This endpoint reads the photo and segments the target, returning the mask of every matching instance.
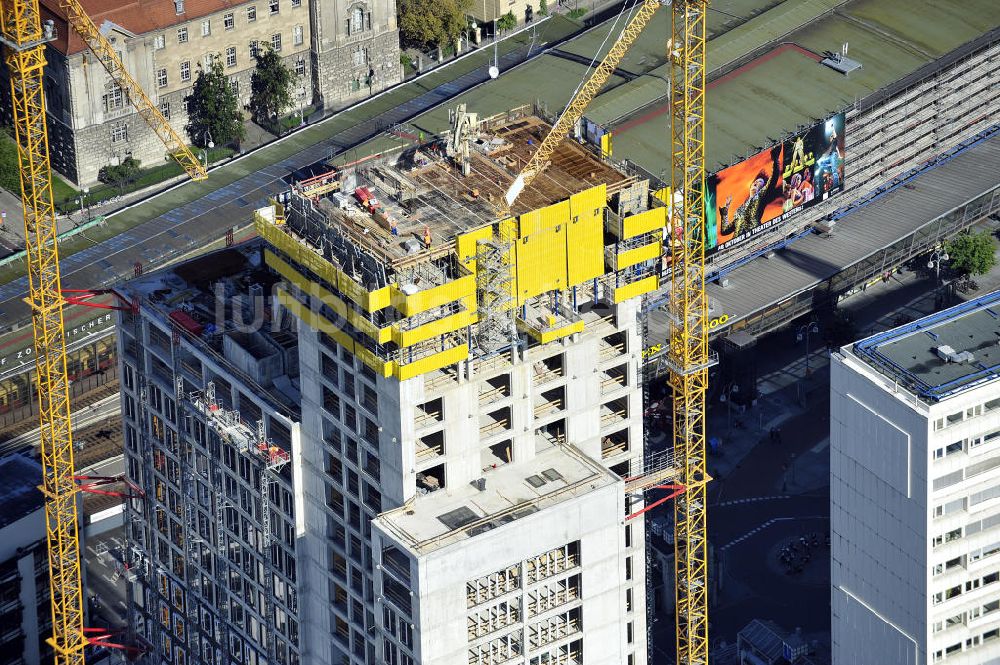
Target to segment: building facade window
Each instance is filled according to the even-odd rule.
[[[279,0],[269,0],[269,10],[271,15],[278,14],[280,10]]]
[[[188,43],[188,27],[182,27],[177,30],[177,41],[179,44]]]
[[[170,120],[170,102],[164,101],[159,103],[159,111],[166,119]]]
[[[185,13],[184,0],[174,0],[175,8],[175,13],[179,15]]]
[[[301,45],[304,40],[304,31],[303,26],[299,25],[293,26],[293,45]]]
[[[154,48],[158,50],[165,48],[165,36],[161,34],[154,37]]]
[[[291,5],[294,9],[301,6],[301,0],[291,0]]]
[[[305,58],[299,58],[296,62],[295,67],[295,71],[298,76],[305,76]]]
[[[210,53],[203,55],[203,63],[202,61],[203,69],[207,72],[211,69],[214,59],[214,55]]]
[[[365,64],[367,58],[365,50],[359,47],[353,51],[352,56],[353,64],[355,67],[359,67]]]
[[[248,24],[256,21],[256,7],[252,5],[246,8],[247,20]]]
[[[282,41],[280,33],[276,33],[272,35],[271,42],[272,47],[275,52],[281,52]]]
[[[229,82],[232,92],[238,96],[240,91],[240,83],[237,77],[232,77]]]
[[[123,90],[118,86],[114,86],[103,95],[103,99],[105,108],[105,113],[123,108],[125,103]]]
[[[237,64],[237,56],[236,47],[227,47],[226,52],[226,67],[235,67]]]
[[[128,140],[128,128],[126,123],[115,124],[111,129],[111,142],[116,143],[126,141]]]
[[[201,34],[204,38],[211,35],[211,21],[212,20],[208,19],[201,22]]]
[[[252,60],[254,57],[255,59],[258,54],[259,45],[257,40],[251,40],[249,43],[249,54]]]
[[[185,82],[190,81],[191,77],[191,66],[190,61],[183,61],[180,65],[180,79]]]
[[[347,31],[349,35],[357,34],[371,28],[371,18],[364,5],[358,4],[351,8],[349,13]]]
[[[158,88],[165,88],[168,84],[168,79],[166,67],[158,69],[156,74],[157,84]]]

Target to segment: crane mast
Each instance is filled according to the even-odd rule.
[[[56,220],[52,192],[43,85],[44,47],[52,37],[49,25],[43,32],[38,0],[15,0],[3,3],[0,19],[12,94],[13,122],[18,153],[29,283],[28,303],[31,307],[39,407],[39,432],[48,548],[53,636],[49,641],[55,650],[55,665],[83,665],[85,644],[77,505],[69,393]]]
[[[708,665],[708,594],[706,502],[706,393],[709,366],[714,362],[708,347],[708,306],[705,288],[705,218],[704,195],[705,167],[706,14],[709,0],[673,0],[671,23],[671,82],[670,99],[671,121],[671,229],[682,229],[679,242],[673,243],[673,266],[670,279],[667,363],[673,395],[673,449],[683,461],[681,482],[686,491],[675,500],[675,576],[677,664],[684,665]]]

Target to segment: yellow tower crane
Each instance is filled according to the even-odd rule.
[[[4,0],[0,6],[0,41],[5,46],[12,96],[13,123],[18,151],[29,287],[27,302],[31,307],[39,404],[40,442],[49,562],[53,635],[48,641],[54,648],[56,665],[84,665],[85,637],[77,505],[68,377],[66,363],[66,345],[55,210],[53,202],[43,83],[46,44],[56,37],[51,23],[43,24],[38,0]],[[126,90],[141,116],[163,140],[169,153],[194,180],[206,178],[206,171],[124,67],[116,52],[75,0],[61,0],[70,25],[77,30],[104,65],[115,82]]]
[[[576,93],[507,192],[499,211],[501,220],[509,216],[511,207],[520,194],[546,166],[555,149],[573,128],[661,5],[671,5],[671,38],[667,45],[671,67],[670,88],[671,130],[671,190],[673,198],[670,221],[670,239],[673,254],[669,300],[669,341],[663,361],[669,369],[673,398],[673,458],[679,461],[677,478],[685,491],[675,499],[675,575],[677,664],[682,665],[708,665],[707,537],[705,487],[707,482],[705,414],[708,367],[714,362],[708,347],[708,309],[704,283],[705,271],[704,149],[706,70],[706,14],[710,0],[644,0],[600,64]],[[678,243],[675,229],[683,229]],[[501,235],[505,225],[498,224]]]
[[[705,286],[705,216],[704,199],[705,167],[706,15],[709,0],[674,0],[671,23],[670,61],[671,159],[671,238],[673,253],[669,298],[669,328],[666,358],[673,395],[673,447],[683,464],[680,480],[686,491],[675,500],[675,578],[677,663],[685,665],[708,665],[708,593],[706,502],[706,394],[709,366],[714,362],[708,347],[708,310]]]

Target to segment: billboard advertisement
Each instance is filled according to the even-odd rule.
[[[821,122],[800,134],[707,177],[706,182],[706,250],[710,252],[724,250],[740,244],[818,203],[836,195],[844,189],[844,161],[845,155],[844,114],[840,113]]]

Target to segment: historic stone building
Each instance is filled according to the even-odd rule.
[[[113,0],[109,4],[83,0],[83,6],[112,43],[128,69],[182,137],[187,120],[185,100],[201,68],[217,57],[244,104],[250,99],[250,80],[255,64],[252,53],[261,46],[271,46],[283,54],[287,66],[297,74],[292,100],[301,108],[311,103],[310,15],[306,0]],[[66,22],[56,0],[43,0],[43,12],[55,21],[58,37],[48,48],[45,76],[53,166],[68,178],[82,185],[94,182],[101,167],[132,156],[148,167],[166,160],[163,145],[136,112],[126,94],[115,85],[100,62]]]
[[[335,108],[375,93],[401,80],[402,76],[395,0],[312,0],[311,5],[312,28],[313,86],[317,101],[321,101],[325,108]]]

